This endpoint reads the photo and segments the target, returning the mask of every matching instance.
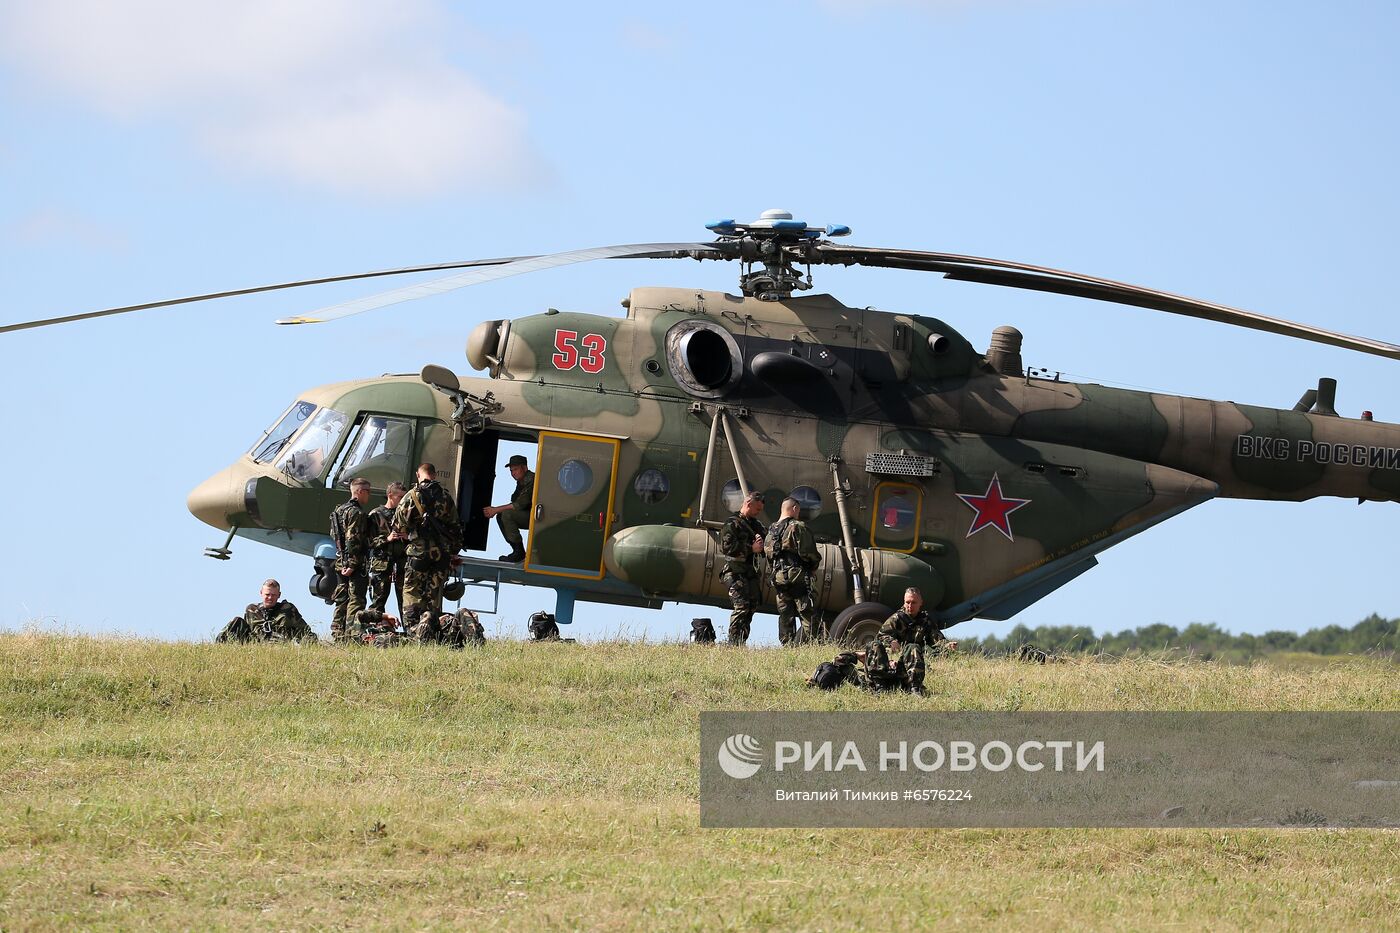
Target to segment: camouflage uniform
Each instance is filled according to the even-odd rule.
[[[941,646],[947,641],[927,611],[922,611],[912,617],[900,609],[892,614],[883,624],[878,635],[867,650],[865,661],[866,684],[873,689],[901,688],[917,693],[924,692],[925,664],[925,646],[936,653],[942,650]],[[892,656],[897,649],[897,658]]]
[[[405,574],[403,592],[404,605],[403,622],[406,631],[412,631],[419,620],[420,613],[427,613],[429,618],[434,618],[441,612],[442,590],[447,578],[451,560],[461,547],[461,527],[455,504],[450,494],[435,480],[422,480],[406,493],[394,515],[392,529],[407,537]]]
[[[389,541],[388,537],[391,532],[394,511],[384,504],[370,511],[369,516],[370,529],[369,560],[370,607],[382,613],[386,610],[391,586],[395,595],[399,611],[402,615],[404,607],[403,586],[406,556],[406,542],[399,540]]]
[[[811,640],[816,637],[815,622],[815,602],[812,590],[812,575],[821,563],[813,536],[800,519],[784,517],[771,526],[765,539],[764,550],[769,562],[769,577],[774,589],[779,617],[778,632],[780,643],[785,644]],[[802,625],[800,632],[796,624],[800,618]]]
[[[719,540],[720,551],[725,556],[725,566],[720,577],[727,586],[732,608],[728,633],[729,644],[744,645],[749,637],[752,618],[762,599],[756,555],[751,548],[755,536],[764,537],[765,529],[757,519],[735,514],[728,519],[720,531]]]
[[[315,642],[317,638],[296,607],[290,602],[283,600],[266,609],[260,602],[248,605],[243,616],[230,621],[216,638],[216,642],[284,641],[294,640]]]
[[[392,647],[405,643],[405,634],[397,629],[396,624],[382,611],[367,607],[358,613],[347,628],[346,641],[378,647]]]
[[[485,631],[477,616],[472,610],[464,608],[455,613],[443,613],[436,617],[426,615],[415,626],[411,633],[419,642],[441,644],[458,650],[467,645],[480,645],[485,643]]]
[[[360,504],[352,498],[335,509],[331,514],[330,527],[331,536],[337,552],[334,565],[337,585],[333,594],[334,610],[331,626],[332,639],[340,640],[346,637],[346,627],[365,606],[368,581],[368,554],[370,531],[368,516]],[[348,569],[353,572],[346,575],[341,572]]]
[[[510,500],[511,508],[497,513],[496,519],[502,534],[514,553],[522,553],[524,549],[522,530],[529,528],[533,502],[533,489],[535,481],[535,474],[527,469],[518,482]]]
[[[486,635],[484,627],[475,613],[468,609],[460,609],[457,614],[457,618],[462,634],[462,642],[467,645],[483,645],[486,641]]]

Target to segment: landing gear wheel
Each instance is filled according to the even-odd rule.
[[[884,605],[876,602],[862,602],[842,610],[836,617],[830,628],[830,642],[858,649],[864,649],[874,640],[885,620],[892,614],[892,610]]]

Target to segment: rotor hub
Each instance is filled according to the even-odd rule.
[[[708,223],[706,227],[720,236],[716,246],[741,262],[740,289],[745,296],[771,301],[790,297],[793,291],[810,289],[813,285],[810,269],[811,247],[825,237],[849,236],[850,228],[844,225],[810,226],[803,221],[795,220],[790,212],[780,209],[764,210],[757,220],[745,223],[727,219]],[[798,264],[806,266],[805,274],[797,269]]]

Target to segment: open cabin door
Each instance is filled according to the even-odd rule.
[[[615,483],[620,441],[575,434],[544,431],[539,437],[532,517],[525,568],[532,572],[587,579],[603,578],[603,549],[611,528]]]
[[[484,516],[482,507],[493,504],[493,491],[497,473],[500,468],[498,454],[500,438],[494,433],[487,432],[467,438],[461,448],[457,484],[457,502],[464,540],[463,547],[470,552],[486,550],[491,521]]]

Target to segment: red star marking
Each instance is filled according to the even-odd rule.
[[[1004,497],[998,475],[995,473],[984,495],[957,494],[958,498],[975,511],[976,514],[965,537],[969,537],[987,527],[994,527],[1009,540],[1014,541],[1009,519],[1011,513],[1030,503],[1031,500]]]

